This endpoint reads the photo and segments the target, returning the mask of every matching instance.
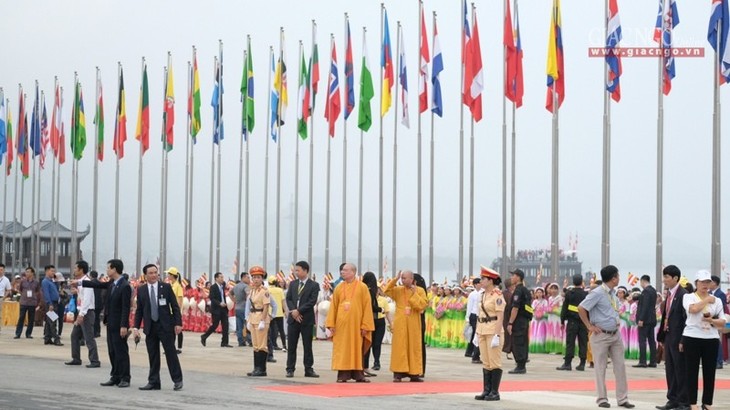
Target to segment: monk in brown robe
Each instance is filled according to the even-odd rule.
[[[395,317],[392,328],[393,333],[391,355],[391,370],[394,374],[393,382],[401,382],[402,377],[409,377],[411,382],[422,382],[423,362],[421,336],[421,314],[428,305],[428,300],[424,290],[415,285],[413,271],[406,270],[400,273],[394,278],[389,281],[384,293],[396,302]],[[395,286],[400,279],[402,286]]]
[[[367,286],[356,278],[357,267],[353,264],[347,262],[343,267],[341,274],[343,281],[335,288],[326,322],[326,327],[332,335],[333,344],[332,369],[338,371],[337,382],[342,383],[352,379],[358,382],[370,382],[365,377],[363,371],[363,354],[371,345],[374,326],[370,295]]]

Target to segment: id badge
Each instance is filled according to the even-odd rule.
[[[159,306],[166,306],[167,303],[165,298],[160,298],[159,301]]]
[[[408,306],[406,307],[405,308],[405,315],[410,315],[411,313],[411,308],[412,307]]]
[[[345,311],[349,311],[350,309],[350,302],[344,302],[343,305]]]
[[[33,296],[33,291],[31,290],[27,290],[26,295],[28,298],[32,298]]]

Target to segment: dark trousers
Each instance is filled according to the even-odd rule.
[[[63,326],[65,318],[65,306],[60,304],[56,304],[55,307],[55,311],[59,318],[57,322],[57,335],[60,337],[62,334]]]
[[[63,318],[60,315],[57,320],[53,321],[46,315],[44,315],[44,339],[46,343],[60,341],[60,337],[58,331],[58,322],[62,321]],[[49,313],[52,309],[48,309]]]
[[[93,329],[94,333],[94,337],[98,337],[100,336],[101,324],[101,315],[103,310],[103,306],[96,306],[95,309],[96,314],[95,317]]]
[[[313,332],[314,324],[314,319],[313,314],[309,318],[303,319],[301,323],[294,320],[288,321],[288,345],[286,371],[293,372],[296,367],[298,342],[301,334],[304,356],[303,362],[304,364],[305,372],[312,370],[314,361],[312,349]]]
[[[177,349],[179,349],[181,350],[183,346],[183,334],[181,331],[177,336]]]
[[[269,333],[269,337],[273,346],[277,346],[277,336],[280,337],[282,344],[282,348],[286,349],[286,338],[284,330],[283,317],[276,317],[271,320],[270,324]]]
[[[34,319],[36,306],[26,305],[20,305],[19,316],[15,334],[18,338],[21,335],[24,323],[24,319],[27,319],[28,324],[25,332],[26,337],[31,337],[34,324]]]
[[[650,325],[644,324],[644,326],[638,328],[639,348],[639,363],[643,364],[647,362],[646,357],[646,345],[648,340],[649,348],[649,353],[648,364],[656,364],[656,346],[655,333],[654,331],[655,325]]]
[[[667,385],[667,398],[669,403],[686,406],[689,404],[686,379],[687,377],[687,371],[685,353],[680,352],[678,346],[682,336],[678,335],[674,336],[667,334],[664,342],[665,362],[665,374]]]
[[[127,342],[128,337],[122,338],[120,335],[120,329],[107,327],[107,342],[110,361],[112,365],[112,368],[110,373],[111,379],[118,382],[123,381],[129,382],[131,379],[130,369],[129,350]]]
[[[582,361],[586,361],[587,352],[588,332],[584,324],[579,320],[568,320],[566,328],[566,350],[565,361],[568,362],[572,361],[575,353],[575,344],[576,338],[578,339],[579,357]]]
[[[246,341],[251,346],[251,337],[250,332],[247,332],[246,337],[243,336],[243,332],[246,326],[245,314],[245,310],[235,310],[236,318],[236,333],[239,346],[243,346]]]
[[[181,382],[183,377],[177,353],[175,347],[175,335],[173,331],[164,329],[159,323],[152,321],[150,329],[146,329],[145,341],[147,349],[150,366],[148,378],[148,383],[155,386],[160,386],[160,367],[161,363],[160,352],[160,344],[162,344],[166,358],[167,365],[171,378],[174,383]]]
[[[70,337],[71,345],[71,356],[74,361],[80,361],[80,343],[83,339],[88,350],[88,355],[90,363],[94,364],[99,362],[98,352],[96,342],[94,338],[93,328],[95,320],[95,310],[89,310],[85,316],[82,325],[73,325],[72,332]]]
[[[222,329],[222,333],[221,346],[228,345],[229,331],[229,325],[227,311],[224,311],[216,313],[212,313],[212,325],[208,329],[202,336],[206,340],[216,329],[220,323]]]
[[[687,370],[687,387],[689,400],[689,404],[693,405],[697,404],[698,392],[698,387],[699,365],[702,364],[703,374],[703,388],[702,403],[708,405],[712,405],[713,401],[716,369],[716,364],[719,339],[703,339],[688,337],[684,337],[683,341]]]
[[[475,333],[478,315],[474,314],[469,314],[468,320],[470,326],[472,330],[472,338]],[[474,350],[478,350],[478,348],[476,349],[473,343],[471,343],[471,340],[467,340],[467,345],[466,349],[465,356],[470,357],[474,356]]]
[[[369,359],[371,351],[374,359],[374,364],[380,364],[380,359],[381,353],[382,343],[385,333],[386,324],[385,323],[385,318],[380,319],[374,319],[375,329],[373,335],[372,344],[370,348],[366,351],[363,357],[363,368],[368,370],[370,363]]]
[[[512,353],[514,354],[514,358],[518,368],[524,368],[528,358],[529,336],[529,320],[523,317],[518,316],[513,323],[512,330]]]

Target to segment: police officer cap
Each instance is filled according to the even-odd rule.
[[[495,271],[486,267],[482,266],[481,267],[481,275],[479,275],[483,278],[497,279],[501,276],[498,275],[500,274]]]
[[[511,274],[519,276],[521,280],[524,280],[525,276],[525,274],[523,270],[519,269],[515,269],[515,270],[510,271]]]
[[[263,279],[266,279],[267,275],[266,272],[262,266],[261,266],[256,265],[249,268],[249,275],[253,277],[254,276],[262,276]]]

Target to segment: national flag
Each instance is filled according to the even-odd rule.
[[[271,87],[270,92],[270,120],[271,136],[273,141],[277,143],[278,137],[278,130],[276,124],[278,123],[279,95],[276,88],[273,84],[270,84]],[[270,58],[271,62],[271,78],[275,77],[277,71],[273,53],[272,49]]]
[[[113,149],[116,154],[118,159],[122,159],[124,156],[124,144],[127,138],[126,121],[126,98],[124,86],[123,70],[120,66],[119,75],[119,85],[117,109],[115,119],[115,128],[113,144]]]
[[[606,87],[607,92],[611,93],[612,100],[619,102],[621,97],[620,90],[620,84],[619,80],[622,73],[622,67],[620,55],[616,51],[618,45],[622,38],[622,33],[617,2],[617,0],[609,0],[608,7],[607,33],[606,46],[607,53],[605,59],[608,69],[608,73]]]
[[[194,50],[193,55],[193,60],[192,67],[193,65],[191,84],[192,84],[190,96],[188,98],[188,113],[191,123],[191,135],[194,145],[196,142],[196,138],[202,126],[200,109],[201,107],[201,102],[200,83],[196,52]]]
[[[522,56],[521,43],[519,29],[519,20],[517,7],[515,3],[515,9],[514,30],[510,7],[510,2],[507,0],[504,24],[503,42],[506,50],[506,60],[505,97],[516,104],[516,108],[522,105],[523,88],[522,73]]]
[[[43,97],[42,100],[40,132],[41,132],[41,144],[40,165],[40,169],[44,169],[47,150],[49,143],[49,134],[47,113],[45,101],[45,97]]]
[[[659,9],[655,29],[654,40],[660,43],[662,54],[663,76],[663,91],[664,95],[668,95],[671,90],[671,80],[676,76],[675,65],[675,60],[672,53],[673,29],[680,23],[677,6],[675,0],[665,0],[669,2],[669,8],[665,11],[664,4],[664,0],[660,0],[659,5]]]
[[[163,138],[163,148],[170,152],[173,148],[174,142],[174,125],[175,121],[174,108],[175,103],[174,90],[174,80],[173,69],[170,56],[168,58],[167,74],[165,84],[165,95],[164,114],[165,132]]]
[[[50,145],[55,157],[58,157],[59,145],[60,130],[61,126],[60,103],[60,88],[56,82],[54,93],[54,104],[52,114],[50,134]]]
[[[25,98],[21,89],[19,96],[19,110],[17,131],[17,157],[21,167],[21,172],[26,179],[29,175],[29,157],[28,153],[29,149],[28,147],[27,114],[25,110]]]
[[[284,120],[288,104],[287,72],[286,64],[284,59],[285,53],[283,41],[279,59],[277,63],[274,79],[274,88],[277,90],[278,98],[277,116],[280,126],[284,125]]]
[[[11,170],[14,157],[14,149],[15,151],[13,141],[12,115],[9,107],[5,107],[6,118],[6,142],[4,145],[4,149],[7,157],[6,166],[6,176],[10,175]]]
[[[390,108],[392,99],[391,91],[394,84],[394,73],[392,57],[392,47],[389,32],[387,10],[384,9],[384,35],[381,50],[381,66],[383,79],[382,83],[381,98],[381,117],[384,117]]]
[[[59,143],[59,151],[58,156],[59,164],[64,164],[66,160],[66,144],[65,127],[65,123],[62,119],[60,124]],[[63,109],[63,94],[61,89],[60,102],[59,117],[62,117]]]
[[[468,16],[468,12],[466,0],[463,0],[463,15],[464,17],[463,22],[461,48],[462,46],[462,62],[463,72],[462,95],[462,102],[469,107],[471,106],[471,93],[470,89],[473,78],[473,73],[471,72],[472,64],[472,57],[471,34]]]
[[[224,91],[222,83],[222,62],[216,58],[215,63],[214,86],[211,102],[211,105],[213,109],[213,144],[219,144],[224,138],[224,126],[222,118],[222,95]]]
[[[402,30],[402,26],[398,26],[399,34],[398,32],[399,50],[399,83],[401,87],[401,92],[402,114],[401,123],[407,128],[409,128],[408,90],[407,77],[406,55],[405,54]]]
[[[2,164],[3,158],[8,150],[7,149],[7,111],[5,99],[3,90],[0,88],[0,165]]]
[[[31,116],[30,139],[30,146],[33,152],[33,158],[41,154],[41,142],[39,110],[39,90],[38,85],[36,82],[35,93],[35,97],[33,105],[33,110]]]
[[[444,70],[442,53],[441,52],[437,26],[434,19],[433,51],[432,70],[431,78],[432,82],[432,112],[441,117],[443,116],[443,103],[440,79],[440,73]]]
[[[730,17],[728,7],[728,0],[712,0],[712,5],[708,31],[708,40],[712,47],[718,55],[718,69],[720,76],[720,84],[730,82],[730,50],[727,46],[730,35]]]
[[[242,124],[242,129],[244,140],[247,140],[249,134],[253,131],[255,123],[254,98],[254,77],[250,39],[248,41],[246,56],[246,60],[244,63],[244,73],[241,85],[241,98],[243,103],[242,112],[243,123]]]
[[[628,285],[632,287],[636,285],[636,284],[639,280],[639,277],[630,272],[629,272],[627,281]]]
[[[469,107],[474,121],[479,122],[482,118],[482,92],[484,87],[483,82],[483,71],[480,44],[476,11],[472,11],[473,25],[473,31],[470,43],[471,49],[471,68],[469,71],[471,75],[471,81],[469,85],[470,101]]]
[[[420,53],[419,78],[419,114],[428,110],[428,94],[427,90],[428,74],[428,64],[430,60],[424,11],[422,9],[421,18]]]
[[[325,109],[325,117],[328,121],[329,127],[329,137],[335,137],[335,123],[340,113],[341,107],[339,84],[338,76],[337,61],[335,43],[333,39],[331,49],[331,64],[330,73],[328,81],[328,92],[327,103]]]
[[[103,96],[102,83],[98,79],[97,84],[97,89],[98,97],[95,116],[94,123],[97,127],[97,158],[99,161],[103,161],[104,155],[104,119]]]
[[[312,98],[311,108],[313,111],[315,107],[316,97],[318,90],[318,84],[320,80],[319,68],[318,55],[318,46],[316,42],[316,24],[313,29],[315,41],[313,45],[312,55],[309,62],[309,73],[310,77]]]
[[[303,49],[300,44],[300,66],[299,83],[297,103],[297,117],[298,115],[297,131],[298,135],[304,140],[306,140],[308,135],[307,130],[307,123],[310,112],[310,100],[311,96],[309,90],[309,76],[307,72],[307,67]]]
[[[82,158],[86,143],[85,112],[84,112],[82,88],[80,82],[77,82],[75,89],[74,110],[71,140],[71,147],[74,159],[79,160]]]
[[[552,113],[554,108],[560,108],[565,96],[564,73],[562,35],[561,31],[562,27],[560,8],[560,0],[553,0],[553,4],[551,12],[551,19],[548,48],[547,71],[547,86],[546,109]],[[556,93],[558,107],[553,107],[555,97],[552,93]]]
[[[345,75],[344,92],[344,103],[345,101],[344,119],[347,120],[350,114],[354,109],[355,104],[354,87],[354,68],[350,29],[349,20],[347,20],[346,27],[347,25],[345,44],[345,62],[344,71]]]
[[[360,88],[358,122],[358,127],[363,131],[368,131],[373,123],[371,105],[371,101],[374,96],[374,90],[372,76],[369,67],[368,53],[367,49],[365,36],[363,36],[363,54],[361,67]]]
[[[145,63],[143,70],[143,76],[140,91],[139,105],[135,137],[142,145],[142,156],[149,148],[149,128],[150,124],[149,117],[149,91],[148,82],[147,67]]]

